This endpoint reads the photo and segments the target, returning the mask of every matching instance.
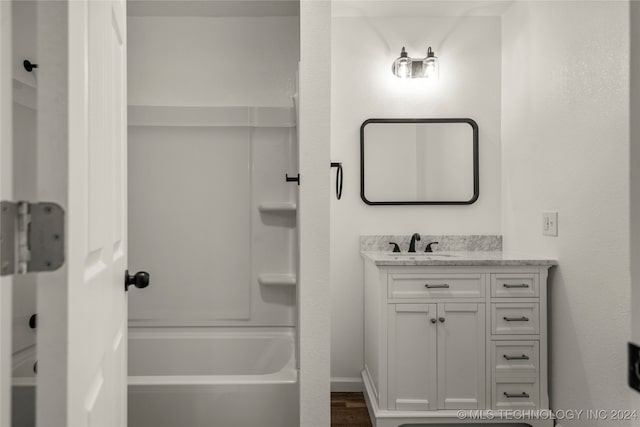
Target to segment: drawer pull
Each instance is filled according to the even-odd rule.
[[[519,393],[512,393],[504,392],[504,396],[505,396],[508,398],[529,398],[530,396],[529,394],[525,392]]]
[[[527,317],[524,316],[520,317],[503,317],[504,320],[508,322],[524,321],[528,321],[531,320]]]
[[[509,360],[527,360],[531,359],[527,355],[515,356],[503,355],[504,359]]]
[[[447,288],[451,287],[448,285],[450,284],[439,284],[437,285],[425,284],[425,287],[429,289]]]
[[[529,285],[527,284],[506,284],[506,283],[502,285],[507,289],[514,288],[529,288]]]

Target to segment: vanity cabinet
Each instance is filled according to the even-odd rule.
[[[478,409],[484,407],[485,397],[485,311],[484,304],[470,303],[452,303],[420,304],[402,303],[387,305],[388,315],[388,408],[412,411],[446,409]]]
[[[414,411],[425,410],[433,410],[437,408],[437,391],[436,382],[429,379],[437,377],[437,335],[436,326],[431,323],[437,315],[436,304],[389,304],[387,308],[388,312],[388,367],[390,380],[388,385],[389,393],[389,408]]]
[[[372,421],[378,426],[395,426],[417,424],[470,422],[457,417],[458,410],[505,410],[548,409],[547,380],[546,286],[548,265],[520,265],[514,266],[492,265],[387,265],[365,256],[365,365],[363,376]],[[534,420],[530,424],[536,426],[549,426],[549,420]]]

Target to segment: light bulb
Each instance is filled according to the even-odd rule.
[[[394,64],[393,71],[396,77],[403,78],[411,78],[412,74],[412,59],[408,56],[404,47],[403,46],[400,56],[395,60]]]
[[[424,77],[429,78],[437,79],[439,75],[439,68],[438,59],[433,52],[431,47],[428,48],[427,56],[423,60],[422,69]]]

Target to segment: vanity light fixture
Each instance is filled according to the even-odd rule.
[[[394,61],[393,67],[393,71],[396,77],[403,78],[412,78],[412,58],[408,57],[405,47],[402,47],[401,53],[399,57]]]
[[[433,51],[431,47],[429,47],[427,52],[427,56],[423,59],[422,64],[423,69],[424,73],[424,77],[429,78],[438,78],[439,71],[438,60]]]
[[[438,59],[430,46],[428,49],[426,57],[419,60],[410,58],[403,46],[400,56],[393,62],[392,71],[396,77],[405,79],[408,78],[422,78],[437,79],[439,74],[439,68]]]

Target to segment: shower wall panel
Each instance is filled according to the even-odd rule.
[[[151,273],[151,285],[142,291],[132,290],[129,295],[130,326],[223,326],[228,325],[293,326],[295,322],[295,286],[264,286],[260,277],[295,277],[296,224],[295,207],[296,183],[285,183],[284,175],[298,173],[294,166],[295,127],[182,126],[129,126],[129,264],[132,271],[145,270]],[[273,211],[260,208],[274,204],[294,207],[292,211]]]
[[[150,287],[140,292],[129,292],[130,319],[175,324],[196,324],[214,321],[249,319],[251,307],[251,239],[250,130],[241,128],[132,127],[130,131],[129,146],[129,248],[131,269],[148,269],[152,278]]]

